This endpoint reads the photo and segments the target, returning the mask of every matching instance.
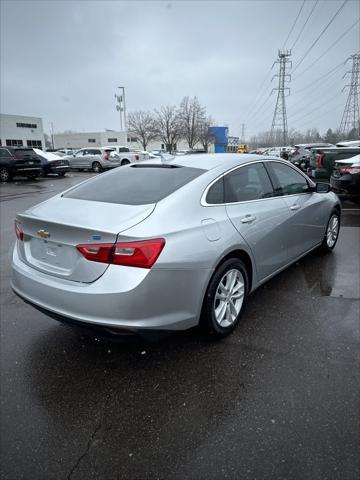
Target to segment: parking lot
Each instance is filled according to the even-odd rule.
[[[359,453],[360,431],[359,411],[360,275],[360,207],[344,199],[340,239],[332,255],[324,255],[314,252],[271,280],[251,295],[241,323],[234,334],[220,342],[210,342],[202,338],[196,330],[170,336],[154,342],[114,342],[93,336],[86,336],[45,316],[23,302],[12,293],[9,284],[11,250],[15,237],[13,223],[15,214],[94,174],[84,172],[31,181],[25,180],[0,185],[1,245],[1,418],[2,479],[56,479],[276,479],[356,479],[360,477]]]

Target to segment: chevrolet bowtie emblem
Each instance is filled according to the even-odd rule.
[[[50,237],[50,233],[49,232],[42,229],[37,232],[37,234],[42,238],[48,238]]]

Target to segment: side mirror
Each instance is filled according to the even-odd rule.
[[[327,193],[331,191],[331,187],[330,184],[322,182],[318,182],[320,183],[316,183],[316,187],[315,191],[318,193]]]

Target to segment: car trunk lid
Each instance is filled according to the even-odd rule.
[[[101,276],[108,269],[108,264],[97,263],[86,260],[75,247],[80,244],[109,243],[115,243],[119,232],[123,231],[139,223],[149,216],[155,208],[154,204],[137,206],[97,202],[67,198],[57,196],[21,214],[17,215],[16,220],[24,234],[24,241],[17,241],[20,258],[28,265],[44,273],[72,281],[91,283]]]

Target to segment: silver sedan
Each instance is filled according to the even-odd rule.
[[[288,162],[266,156],[229,154],[204,154],[133,164],[90,179],[16,216],[15,227],[17,239],[12,258],[12,289],[23,299],[52,317],[78,324],[92,325],[112,333],[140,333],[151,330],[182,330],[199,325],[211,336],[221,338],[232,332],[239,322],[244,304],[248,295],[271,277],[316,248],[330,253],[335,246],[339,234],[341,210],[339,200],[327,184],[315,184],[303,173]]]

